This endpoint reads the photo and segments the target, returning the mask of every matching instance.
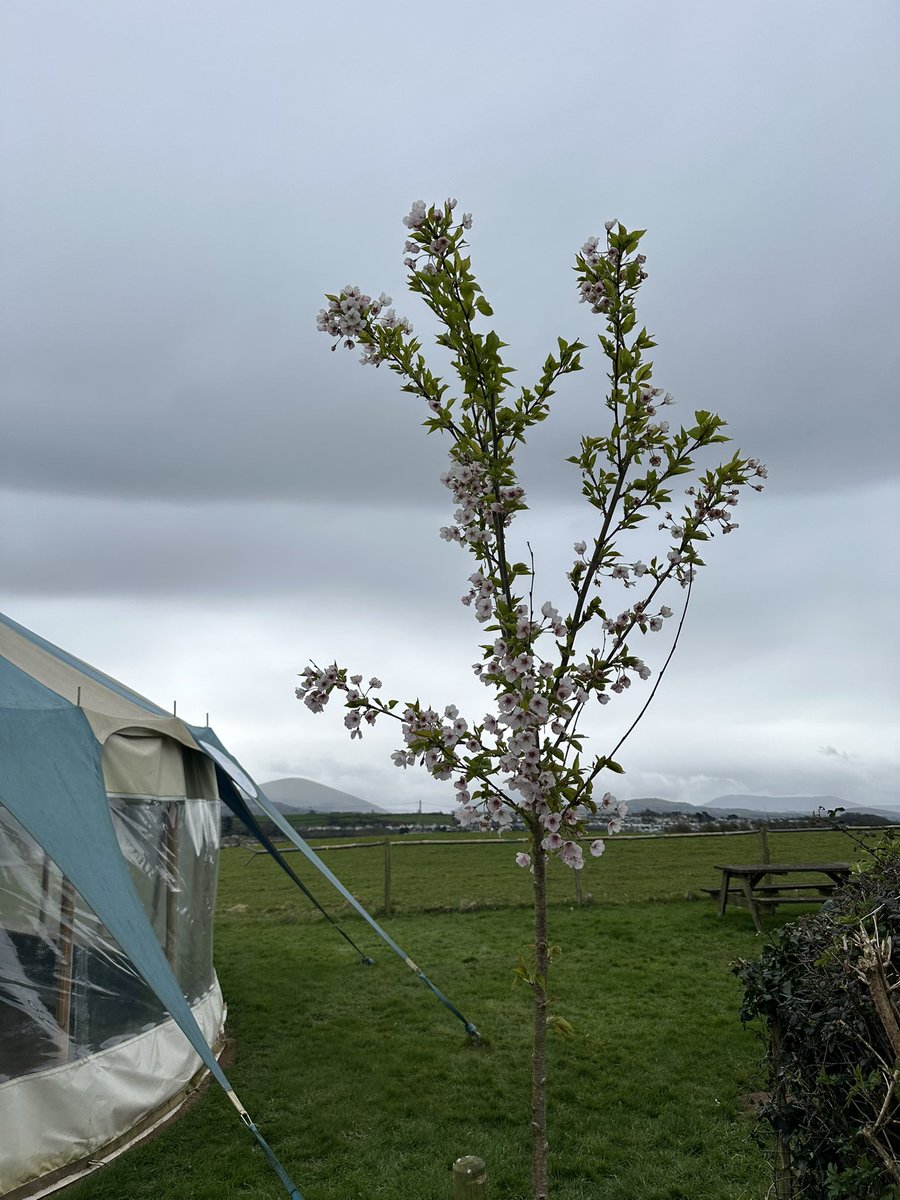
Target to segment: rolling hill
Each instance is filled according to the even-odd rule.
[[[289,777],[261,783],[262,789],[273,803],[283,811],[296,812],[384,812],[381,808],[356,796],[302,777]]]

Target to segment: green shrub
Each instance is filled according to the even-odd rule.
[[[868,863],[834,899],[817,912],[783,928],[755,962],[738,962],[734,967],[745,986],[742,1020],[762,1019],[770,1089],[760,1115],[774,1135],[776,1190],[782,1200],[889,1200],[900,1197],[900,1020],[900,840],[876,846]]]

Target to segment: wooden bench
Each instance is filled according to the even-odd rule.
[[[719,888],[702,888],[705,893],[718,898],[718,916],[723,916],[729,899],[747,907],[751,914],[757,932],[762,932],[760,909],[773,909],[782,904],[811,904],[823,902],[845,883],[852,869],[849,863],[762,864],[716,865],[722,872],[722,882]],[[810,883],[788,879],[775,883],[761,883],[766,876],[807,875],[811,873],[826,875],[827,879]]]

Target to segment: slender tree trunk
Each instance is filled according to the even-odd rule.
[[[548,1193],[547,1084],[547,1027],[549,984],[549,951],[547,931],[546,857],[541,845],[541,831],[539,827],[532,831],[532,848],[535,946],[533,991],[534,1011],[532,1070],[532,1200],[547,1200]]]

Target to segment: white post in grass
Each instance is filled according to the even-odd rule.
[[[484,1160],[476,1156],[464,1156],[454,1161],[452,1169],[452,1200],[486,1200],[486,1166]]]

